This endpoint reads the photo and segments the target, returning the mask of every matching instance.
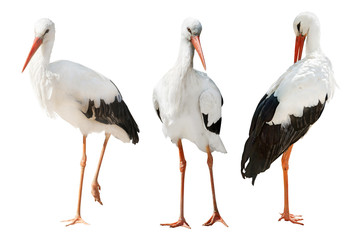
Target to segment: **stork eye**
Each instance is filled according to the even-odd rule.
[[[300,27],[301,23],[300,21],[297,25],[297,29],[299,33],[300,31]]]
[[[48,33],[49,31],[49,29],[47,29],[44,34],[44,35]]]
[[[190,28],[188,26],[187,29],[190,34],[192,34],[192,32]]]

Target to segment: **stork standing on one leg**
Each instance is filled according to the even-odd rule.
[[[98,176],[106,146],[110,136],[112,135],[124,142],[131,142],[135,145],[139,140],[138,134],[139,129],[136,123],[124,101],[118,89],[113,82],[102,75],[88,68],[76,63],[68,61],[57,61],[49,64],[49,62],[55,38],[55,25],[50,19],[40,19],[35,25],[35,39],[22,71],[24,71],[29,63],[29,71],[33,86],[40,103],[50,116],[58,115],[75,127],[79,128],[83,136],[83,156],[81,162],[81,172],[79,193],[77,210],[75,218],[67,221],[71,222],[66,226],[78,223],[86,223],[82,220],[80,212],[83,180],[87,157],[86,156],[86,141],[87,135],[93,132],[105,131],[105,139],[98,166],[92,184],[92,193],[96,201],[102,204],[99,191],[100,187],[98,180]]]
[[[299,216],[292,215],[289,211],[288,186],[288,164],[293,144],[305,135],[309,129],[320,117],[324,109],[326,102],[332,98],[334,92],[335,82],[331,64],[329,60],[322,52],[320,46],[320,25],[317,17],[313,13],[306,12],[298,15],[295,19],[293,25],[296,36],[294,64],[275,82],[260,101],[253,116],[249,133],[249,137],[246,141],[241,163],[241,172],[243,177],[252,178],[253,185],[258,174],[267,170],[273,162],[282,154],[282,164],[284,179],[284,212],[279,220],[284,219],[293,223],[301,224]],[[301,60],[304,42],[306,38],[306,57]]]

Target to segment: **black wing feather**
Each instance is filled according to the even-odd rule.
[[[139,139],[138,135],[139,129],[137,124],[131,114],[126,104],[121,98],[121,96],[117,96],[112,103],[108,104],[102,99],[100,101],[100,106],[96,109],[93,100],[89,100],[88,108],[87,112],[82,112],[87,118],[91,118],[94,116],[96,121],[105,124],[114,124],[122,128],[129,136],[133,144],[138,143]]]
[[[222,119],[222,117],[220,117],[218,121],[212,124],[210,125],[212,126],[208,126],[208,119],[209,115],[207,114],[202,113],[204,124],[207,130],[208,130],[219,135],[220,134]],[[222,95],[221,98],[221,106],[223,106],[224,102]]]
[[[160,111],[158,107],[156,110],[157,115],[162,123],[163,123],[162,118],[161,120]]]
[[[219,134],[220,134],[220,133],[222,118],[221,118],[216,122],[212,124],[210,125],[212,126],[208,126],[208,114],[204,114],[204,113],[202,114],[204,122],[206,129],[214,133]]]
[[[291,122],[288,126],[282,127],[280,124],[276,125],[270,125],[266,123],[271,121],[278,105],[279,105],[278,99],[273,94],[268,97],[267,94],[262,98],[257,107],[252,120],[249,135],[245,145],[241,163],[241,172],[243,177],[252,178],[252,183],[253,185],[258,174],[267,170],[273,161],[274,161],[293,144],[306,134],[312,124],[313,124],[318,120],[322,113],[327,99],[327,94],[323,104],[319,101],[317,105],[312,107],[305,107],[303,110],[303,115],[300,117],[290,116]]]

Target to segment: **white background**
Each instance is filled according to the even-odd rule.
[[[356,37],[355,32],[356,17],[352,1],[280,1],[111,1],[14,1],[1,2],[0,11],[0,80],[1,126],[0,189],[0,239],[99,239],[148,239],[320,239],[348,239],[355,238],[355,144],[355,123],[356,115],[354,110]],[[290,207],[293,214],[303,214],[305,226],[294,225],[284,221],[278,222],[279,214],[283,209],[283,179],[279,158],[268,171],[258,176],[254,188],[250,179],[241,179],[240,164],[244,143],[247,138],[251,119],[257,103],[271,85],[293,62],[295,36],[292,27],[295,16],[305,9],[318,14],[321,24],[321,44],[326,55],[331,59],[339,88],[320,119],[304,138],[295,145],[290,159]],[[87,151],[88,158],[83,187],[82,216],[90,225],[76,225],[67,228],[59,221],[75,217],[82,148],[82,137],[79,131],[60,119],[52,120],[46,117],[35,98],[27,71],[20,73],[32,44],[34,23],[41,17],[51,18],[56,24],[56,39],[51,60],[68,59],[92,68],[113,80],[120,90],[141,130],[139,145],[124,144],[114,138],[110,139],[99,177],[103,207],[95,202],[90,192],[90,186],[97,164],[104,138],[104,133],[89,135]],[[152,106],[151,98],[153,87],[175,62],[178,53],[181,23],[188,16],[199,18],[203,26],[201,41],[207,65],[207,73],[218,85],[224,97],[223,118],[221,136],[229,154],[214,153],[214,173],[218,207],[229,228],[217,223],[211,227],[201,226],[213,214],[209,175],[205,154],[201,152],[191,142],[183,141],[187,161],[185,203],[185,216],[192,229],[160,227],[160,223],[174,222],[178,219],[180,179],[178,149],[161,133],[161,125]],[[199,58],[195,56],[195,68],[203,70]]]

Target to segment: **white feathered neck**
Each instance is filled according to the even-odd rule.
[[[32,58],[29,64],[29,71],[32,84],[36,95],[41,105],[50,117],[54,117],[55,115],[52,109],[50,102],[52,95],[54,82],[56,81],[57,75],[49,71],[48,68],[49,63],[52,50],[54,43],[54,35],[53,38],[44,41]]]
[[[178,58],[174,66],[169,73],[170,84],[169,93],[168,93],[170,101],[176,107],[170,108],[173,112],[179,109],[183,98],[185,98],[185,89],[187,85],[186,83],[191,80],[191,75],[193,72],[193,66],[194,48],[190,41],[186,39],[182,38],[181,40]]]
[[[188,71],[189,70],[193,68],[193,66],[194,48],[191,42],[186,39],[187,38],[182,37],[181,40],[178,58],[175,65],[176,70],[179,74],[179,80],[184,80],[185,76]]]

